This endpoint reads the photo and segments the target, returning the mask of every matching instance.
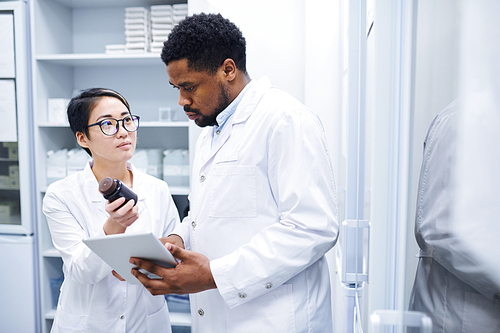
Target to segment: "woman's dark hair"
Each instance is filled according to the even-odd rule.
[[[130,113],[130,106],[126,99],[120,94],[112,89],[104,88],[91,88],[82,91],[76,96],[71,99],[67,108],[67,115],[71,130],[76,135],[77,131],[83,133],[88,137],[89,136],[88,127],[88,123],[91,112],[95,107],[100,98],[107,96],[116,98],[122,102]],[[83,148],[91,157],[92,155],[88,148]]]
[[[161,55],[163,62],[167,65],[172,61],[187,59],[189,67],[195,70],[208,72],[210,74],[215,74],[217,70],[223,63],[228,58],[232,59],[239,70],[246,74],[246,41],[238,27],[235,24],[224,18],[219,14],[209,14],[201,13],[186,18],[173,28],[164,44]]]

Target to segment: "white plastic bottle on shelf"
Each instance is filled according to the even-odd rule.
[[[147,173],[148,169],[148,155],[146,150],[144,149],[136,149],[136,150],[133,156],[130,160],[131,163],[139,170],[145,173]]]
[[[163,153],[161,149],[147,149],[148,163],[147,173],[155,177],[162,179],[163,175],[163,160],[162,162]]]
[[[66,170],[67,153],[67,149],[62,149],[55,152],[51,150],[47,152],[46,167],[46,184],[47,186],[55,181],[65,178],[67,173]]]
[[[180,162],[181,158],[180,149],[168,149],[164,151],[163,166],[163,177],[164,181],[166,181],[169,186],[182,186],[181,179],[181,166]]]
[[[67,154],[66,168],[66,172],[68,176],[73,174],[84,169],[86,165],[91,159],[87,152],[81,148],[75,148],[68,151]]]

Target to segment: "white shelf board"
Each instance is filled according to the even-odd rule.
[[[129,53],[117,54],[95,53],[82,53],[80,54],[53,54],[37,55],[36,60],[40,62],[47,62],[61,65],[77,67],[80,66],[124,66],[153,65],[164,66],[159,53]]]
[[[189,187],[170,186],[169,186],[170,191],[172,195],[189,195],[190,191]]]
[[[50,309],[49,311],[45,313],[45,319],[51,319],[53,320],[55,318],[56,310],[54,309]]]
[[[191,314],[189,313],[174,312],[170,312],[170,317],[171,325],[174,326],[191,326]]]
[[[179,0],[122,0],[118,1],[114,0],[55,0],[59,3],[71,8],[84,8],[107,7],[135,7],[137,6],[148,7],[152,5],[158,5],[180,3],[187,3],[187,1]]]
[[[172,121],[168,122],[152,121],[141,121],[140,123],[140,127],[188,127],[190,122],[186,121]]]
[[[49,248],[51,249],[48,249],[43,252],[43,256],[46,257],[55,257],[53,258],[61,257],[59,251],[54,248]]]

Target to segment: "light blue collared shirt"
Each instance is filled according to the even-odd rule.
[[[225,125],[227,121],[234,113],[243,97],[253,82],[253,80],[248,83],[235,99],[216,117],[216,121],[218,125],[213,125],[212,143],[212,147],[224,129]]]

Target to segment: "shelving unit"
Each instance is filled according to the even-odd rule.
[[[31,10],[33,86],[35,156],[37,168],[36,172],[37,214],[38,232],[42,329],[44,333],[50,331],[55,312],[52,303],[50,280],[62,276],[62,260],[53,245],[45,217],[41,210],[43,197],[46,189],[46,152],[50,150],[69,149],[78,147],[75,138],[67,124],[54,123],[48,122],[47,109],[47,98],[71,98],[80,90],[92,87],[102,87],[114,89],[124,95],[129,102],[133,113],[141,116],[137,148],[182,149],[189,149],[191,155],[200,130],[189,121],[159,122],[159,107],[179,108],[177,91],[169,87],[167,74],[159,54],[147,53],[135,54],[105,54],[105,44],[125,44],[125,7],[149,7],[153,5],[187,3],[187,0],[164,1],[160,0],[33,0]],[[172,326],[190,326],[190,315],[183,313],[171,313]],[[185,202],[189,187],[171,187],[175,202]]]
[[[9,214],[1,214],[0,221],[0,234],[29,235],[33,234],[32,213],[31,157],[30,152],[31,148],[29,118],[29,89],[28,66],[29,62],[27,48],[26,19],[26,4],[21,2],[0,2],[0,15],[2,15],[2,27],[3,31],[1,43],[3,49],[0,64],[0,81],[2,89],[0,97],[2,116],[6,130],[15,130],[8,136],[4,131],[0,137],[0,190],[0,209],[6,213],[9,203],[14,203],[15,209]],[[10,175],[12,168],[17,168],[16,175]],[[21,205],[23,209],[23,214],[19,214]]]
[[[34,232],[35,196],[32,173],[34,164],[32,153],[30,98],[29,55],[27,11],[26,1],[0,1],[0,110],[2,126],[0,133],[0,252],[6,260],[3,265],[14,273],[10,278],[7,274],[0,285],[0,296],[2,304],[2,310],[0,314],[0,332],[33,332],[36,327],[35,305],[37,301],[36,290],[34,252],[35,243]]]

